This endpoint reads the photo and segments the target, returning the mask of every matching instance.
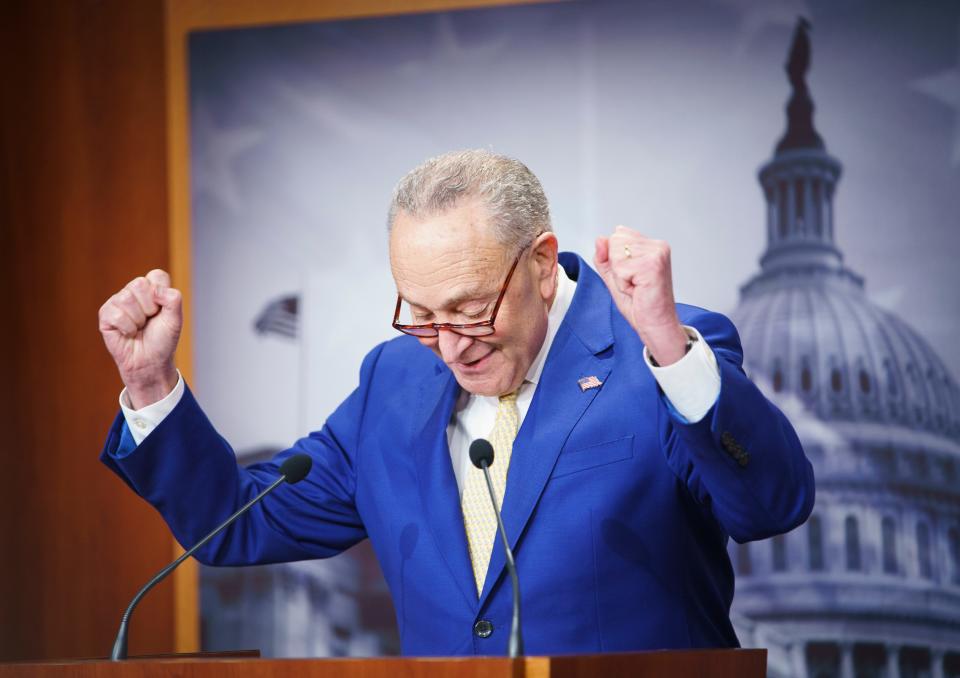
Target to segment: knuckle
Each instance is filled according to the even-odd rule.
[[[126,288],[129,291],[143,291],[149,288],[150,284],[148,280],[144,276],[139,276],[131,281]]]
[[[168,272],[163,269],[156,268],[149,271],[146,275],[146,279],[149,281],[153,281],[159,284],[163,284],[169,286],[170,280],[170,276]]]

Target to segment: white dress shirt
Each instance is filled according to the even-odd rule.
[[[698,422],[713,405],[720,393],[720,374],[715,355],[695,328],[684,326],[689,336],[696,340],[688,353],[676,363],[662,367],[654,366],[645,347],[643,354],[645,362],[675,410],[690,423]],[[458,487],[462,494],[463,480],[470,465],[469,446],[474,439],[487,437],[493,428],[498,402],[498,397],[480,396],[461,391],[447,430],[448,443]],[[559,271],[557,293],[548,313],[548,325],[545,339],[519,390],[517,403],[521,426],[537,387],[544,364],[558,329],[573,299],[576,283],[568,278],[561,267]],[[120,406],[133,439],[139,445],[179,403],[185,388],[183,379],[178,370],[178,381],[172,392],[156,403],[134,410],[125,388],[120,395]]]

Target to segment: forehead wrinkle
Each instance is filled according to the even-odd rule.
[[[449,309],[465,300],[494,294],[501,281],[495,279],[505,275],[505,263],[510,255],[487,227],[475,204],[467,203],[439,215],[416,218],[400,215],[391,234],[390,255],[395,281],[401,297],[410,303],[426,309]]]
[[[468,272],[451,277],[445,277],[428,287],[439,287],[444,290],[449,290],[437,305],[435,309],[450,309],[464,302],[482,296],[490,286],[487,280],[479,279],[477,275],[472,272]],[[411,304],[425,308],[429,308],[430,304],[418,302],[401,293],[402,297]]]
[[[496,252],[488,250],[482,254],[465,261],[462,251],[442,254],[439,259],[455,258],[455,262],[450,266],[433,267],[419,280],[406,280],[430,293],[430,288],[438,288],[446,293],[434,309],[450,309],[464,302],[494,293],[492,278],[495,270],[499,276],[499,266],[492,265],[501,263],[502,257]],[[401,289],[401,295],[408,303],[429,309],[430,304],[414,300],[417,291],[410,290],[405,294]],[[457,270],[451,274],[449,269],[455,266]],[[408,269],[401,272],[414,273]]]

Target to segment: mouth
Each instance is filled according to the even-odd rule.
[[[471,362],[459,362],[456,364],[459,371],[466,374],[473,374],[483,371],[487,366],[490,361],[491,356],[494,354],[495,350],[491,350],[483,356]]]

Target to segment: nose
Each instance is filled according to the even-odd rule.
[[[465,351],[474,343],[475,339],[470,337],[464,336],[447,329],[440,329],[437,339],[440,352],[445,363],[449,364],[458,361]]]

